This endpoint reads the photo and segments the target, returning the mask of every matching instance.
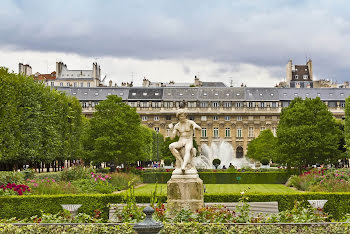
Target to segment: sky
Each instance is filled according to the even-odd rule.
[[[350,12],[350,1],[346,0],[199,0],[131,0],[127,1],[97,0],[2,0],[0,11],[0,64],[18,73],[18,62],[30,64],[34,72],[49,73],[55,70],[55,62],[61,61],[67,64],[68,69],[92,69],[92,63],[96,61],[101,67],[103,76],[117,84],[133,81],[135,85],[141,85],[143,77],[155,82],[193,82],[195,74],[203,81],[221,81],[228,85],[239,86],[243,83],[250,87],[271,87],[285,79],[285,67],[289,59],[293,59],[293,64],[305,64],[307,59],[312,59],[315,79],[330,79],[339,83],[350,79]]]

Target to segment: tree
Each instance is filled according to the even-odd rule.
[[[133,163],[139,160],[144,160],[148,158],[151,152],[149,148],[150,144],[152,144],[152,135],[150,131],[141,125],[141,120],[135,109],[122,102],[122,99],[114,95],[109,95],[106,100],[100,102],[96,107],[96,111],[90,121],[90,124],[87,135],[88,135],[87,141],[91,145],[85,149],[89,150],[87,159],[96,163],[107,162],[119,164],[126,164]]]
[[[268,129],[261,132],[258,137],[254,139],[248,144],[248,148],[247,157],[260,161],[264,158],[266,158],[269,160],[275,160],[276,156],[277,144],[277,138],[273,136],[273,133]]]
[[[9,73],[7,68],[0,68],[0,92],[3,96],[0,100],[0,164],[5,165],[7,170],[11,167],[16,168],[24,164],[34,165],[41,162],[48,163],[58,160],[71,159],[79,158],[81,126],[81,107],[78,100],[74,97],[71,97],[45,86],[41,83],[35,82],[32,77],[28,77],[21,74]]]
[[[307,99],[296,98],[290,103],[289,107],[282,109],[280,120],[277,131],[279,153],[277,160],[290,166],[297,166],[301,172],[301,166],[305,166],[318,163],[330,163],[338,159],[339,155],[338,145],[341,135],[340,131],[336,124],[332,114],[324,103],[319,98],[313,99],[305,98]]]

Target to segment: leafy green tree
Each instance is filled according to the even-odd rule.
[[[150,158],[154,161],[157,161],[161,159],[162,159],[162,150],[164,142],[164,136],[160,133],[155,132],[157,131],[152,131],[153,144],[152,145],[152,158]]]
[[[338,143],[341,136],[341,133],[335,122],[332,114],[324,103],[319,98],[313,99],[305,98],[307,99],[296,98],[290,103],[289,107],[282,109],[280,120],[277,131],[279,153],[278,154],[277,160],[290,166],[298,166],[301,172],[301,167],[317,163],[331,163],[337,160],[339,157]]]
[[[5,68],[0,68],[0,90],[2,97],[0,100],[0,163],[13,166],[15,169],[23,164],[34,165],[41,162],[50,163],[56,160],[75,159],[79,158],[81,128],[81,107],[78,100],[45,86],[41,83],[34,81],[32,77],[27,77],[20,74],[11,73]]]
[[[150,150],[146,148],[152,143],[152,135],[145,127],[141,126],[141,120],[135,109],[122,102],[122,99],[114,95],[109,95],[106,100],[100,102],[96,107],[96,111],[90,121],[89,128],[87,132],[88,137],[86,143],[83,145],[89,144],[91,145],[84,149],[91,151],[86,154],[89,157],[85,158],[96,163],[105,162],[109,162],[119,164],[123,163],[126,164],[133,163],[139,160],[145,160],[150,154]]]
[[[276,158],[277,142],[277,138],[273,136],[273,133],[268,129],[261,132],[258,137],[254,139],[248,144],[248,148],[247,157],[260,161],[264,158],[266,158],[269,160],[273,160]]]

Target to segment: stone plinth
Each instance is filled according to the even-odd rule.
[[[174,211],[179,211],[182,209],[189,209],[194,211],[203,207],[204,205],[204,196],[203,181],[199,178],[198,174],[194,175],[173,175],[167,183],[167,208],[171,213]]]

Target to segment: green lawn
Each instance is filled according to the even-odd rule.
[[[283,185],[279,184],[206,184],[206,194],[216,194],[239,193],[246,190],[246,193],[294,193],[299,191],[297,191]],[[146,184],[142,186],[135,189],[135,195],[147,195],[152,193],[155,189],[155,184]],[[165,195],[167,194],[167,189],[166,184],[157,184],[157,193]]]

